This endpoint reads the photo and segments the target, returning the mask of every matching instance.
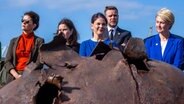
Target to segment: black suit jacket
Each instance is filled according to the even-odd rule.
[[[114,36],[113,41],[119,46],[124,43],[126,44],[129,38],[132,36],[130,31],[122,29],[118,27],[117,26],[116,32]]]

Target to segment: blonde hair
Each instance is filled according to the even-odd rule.
[[[166,8],[162,8],[157,12],[156,17],[158,16],[166,22],[168,22],[170,25],[170,30],[173,25],[175,21],[175,19],[174,15],[171,10],[170,10]]]

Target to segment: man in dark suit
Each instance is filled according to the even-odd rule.
[[[109,38],[113,41],[111,42],[115,42],[117,44],[121,51],[123,51],[124,47],[126,44],[128,40],[131,36],[131,32],[127,30],[122,29],[117,26],[119,17],[118,13],[118,9],[114,6],[106,6],[104,12],[105,15],[108,21],[108,25],[107,28],[108,26]]]

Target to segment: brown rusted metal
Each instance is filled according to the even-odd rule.
[[[23,77],[10,83],[4,87],[0,91],[0,104],[184,104],[184,76],[183,72],[176,68],[166,63],[147,59],[146,57],[142,58],[142,63],[136,64],[136,61],[128,61],[130,60],[128,55],[123,54],[119,51],[115,50],[110,51],[103,59],[102,61],[97,60],[93,57],[84,58],[79,56],[79,55],[64,45],[53,46],[53,44],[49,45],[51,43],[44,45],[47,47],[41,47],[41,58],[42,62],[49,67],[43,71],[35,70]],[[56,75],[59,80],[53,81],[57,83],[50,83],[55,78],[51,75]],[[144,70],[146,69],[138,66],[142,64],[145,64],[148,70]],[[61,88],[57,87],[61,83],[62,87]],[[73,66],[72,68],[66,67],[69,65]],[[31,70],[31,66],[35,66],[30,64],[29,67]],[[136,51],[134,49],[130,52]],[[132,53],[129,55],[133,55]]]

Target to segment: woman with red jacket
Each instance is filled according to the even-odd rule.
[[[23,16],[21,21],[22,23],[22,32],[20,36],[18,37],[13,38],[10,42],[6,57],[4,66],[7,72],[10,73],[10,76],[13,76],[14,79],[16,79],[20,78],[26,66],[27,65],[32,62],[36,63],[37,64],[37,68],[41,68],[42,66],[42,65],[39,60],[39,47],[44,43],[44,39],[41,38],[35,35],[34,31],[39,27],[39,15],[36,13],[32,11],[28,11],[30,12],[25,12]]]

